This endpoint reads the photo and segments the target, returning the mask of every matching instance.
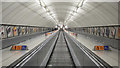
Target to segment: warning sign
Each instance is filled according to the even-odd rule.
[[[94,50],[97,51],[109,50],[110,50],[109,46],[94,46]]]
[[[15,45],[13,46],[12,47],[10,50],[12,51],[21,50],[28,50],[28,49],[27,45]]]

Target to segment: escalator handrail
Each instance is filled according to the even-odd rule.
[[[40,46],[36,47],[33,49],[28,53],[27,54],[27,55],[20,57],[23,59],[19,60],[19,62],[15,63],[17,62],[14,62],[6,68],[10,68],[9,67],[15,68],[19,66],[22,66],[28,61],[40,50],[44,47],[46,43],[50,41],[58,32],[56,33],[43,42]]]
[[[78,46],[80,50],[81,49],[93,62],[100,68],[107,68],[105,67],[113,68],[111,66],[99,57],[91,51],[89,49],[83,45],[78,41],[74,39],[74,38],[69,35],[70,39],[77,45],[77,48]],[[66,34],[68,35],[67,32]]]
[[[54,49],[59,37],[60,32],[59,31],[55,39],[55,40],[51,46],[46,56],[40,66],[45,66],[45,68],[46,68],[48,63],[50,60],[50,58],[52,54]]]
[[[64,38],[68,47],[70,51],[71,56],[75,66],[81,66],[81,65],[78,60],[77,56],[76,56],[74,51],[69,42],[68,39],[64,33],[62,34],[64,34]]]

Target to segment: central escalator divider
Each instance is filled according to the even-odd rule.
[[[64,67],[75,68],[75,66],[72,58],[70,53],[66,42],[65,39],[63,32],[64,31],[60,31],[59,37],[54,48],[52,53],[47,64],[46,68],[55,67]]]

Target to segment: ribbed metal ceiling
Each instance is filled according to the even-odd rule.
[[[93,2],[91,2],[88,0],[80,7],[77,10],[77,12],[75,12],[76,10],[76,8],[80,2],[84,1],[86,0],[77,0],[75,1],[71,0],[67,1],[69,0],[64,1],[60,0],[61,1],[53,0],[43,0],[45,4],[42,4],[43,6],[40,5],[41,0],[24,0],[23,2],[19,0],[3,0],[2,3],[2,12],[0,12],[2,15],[2,23],[5,24],[14,24],[31,25],[36,25],[48,27],[52,27],[58,24],[65,24],[70,27],[77,27],[90,26],[107,25],[118,24],[118,5],[117,1],[120,1],[118,0],[111,0],[111,2],[97,2],[94,0],[90,0]],[[103,1],[101,0],[96,0],[99,1]],[[21,2],[16,2],[19,1]],[[104,1],[106,0],[102,0]],[[115,2],[112,2],[113,1]]]

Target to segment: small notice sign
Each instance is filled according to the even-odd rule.
[[[98,51],[106,50],[110,50],[109,46],[94,46],[94,49],[95,51],[100,50]]]
[[[28,50],[28,49],[27,45],[15,45],[11,47],[12,52],[13,51],[20,50]]]

